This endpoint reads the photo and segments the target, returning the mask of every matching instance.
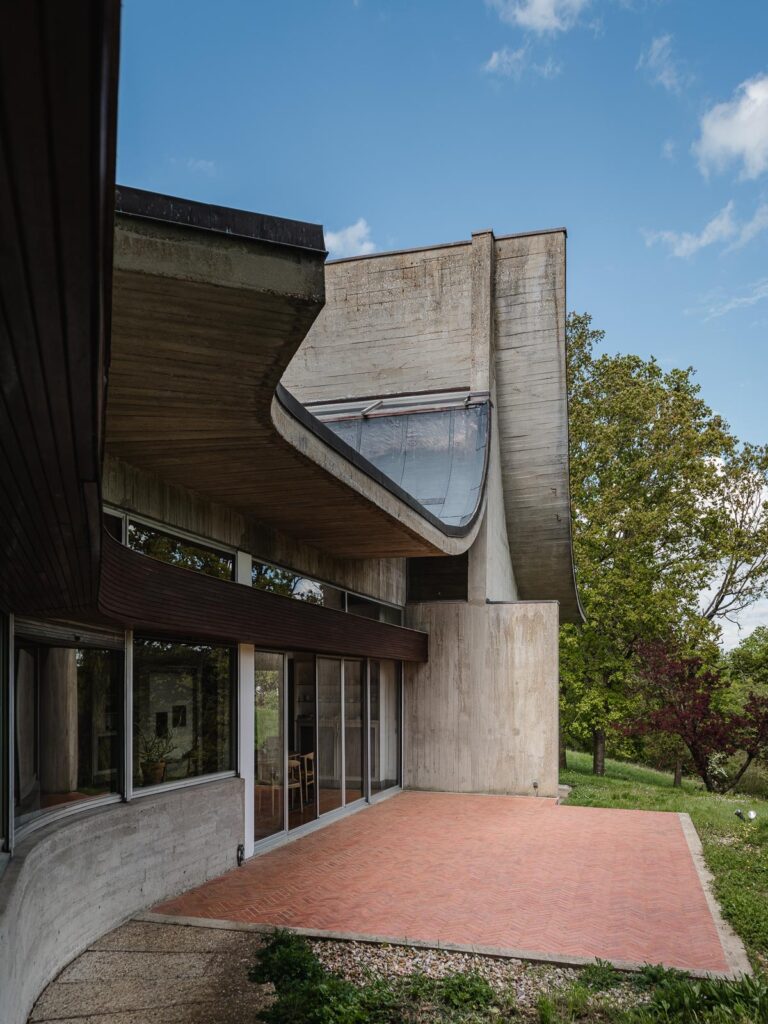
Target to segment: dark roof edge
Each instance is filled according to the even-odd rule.
[[[483,506],[483,498],[485,493],[491,441],[492,417],[488,416],[488,434],[486,443],[482,485],[479,491],[476,507],[468,521],[460,527],[446,524],[348,444],[304,407],[282,384],[278,384],[275,397],[285,411],[339,455],[408,506],[444,535],[453,538],[461,538],[469,534],[475,524]]]
[[[125,186],[117,185],[115,192],[115,212],[121,215],[180,225],[232,237],[263,242],[307,250],[325,255],[326,251],[322,226],[289,219],[194,201]]]

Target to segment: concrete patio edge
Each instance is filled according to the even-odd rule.
[[[511,959],[556,966],[578,968],[596,963],[594,957],[567,956],[546,952],[478,945],[468,945],[445,942],[438,939],[428,940],[344,932],[325,931],[317,929],[259,923],[238,922],[220,919],[167,915],[149,911],[137,915],[132,919],[139,922],[239,931],[247,931],[268,934],[278,928],[311,939],[356,942],[377,945],[389,945],[467,953],[503,959]],[[691,977],[724,980],[733,980],[751,972],[749,962],[738,938],[734,936],[741,948],[746,968],[741,970],[734,968],[734,961],[724,948],[731,969],[726,972],[706,971],[691,969],[683,972]],[[626,972],[637,972],[647,964],[611,959],[610,963],[618,970]]]
[[[678,817],[711,914],[726,959],[730,968],[729,977],[737,978],[752,975],[752,968],[742,941],[730,925],[723,917],[713,890],[713,877],[706,864],[701,841],[690,816],[687,812],[678,812]]]

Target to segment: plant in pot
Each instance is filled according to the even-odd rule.
[[[167,757],[177,748],[174,742],[173,732],[169,732],[162,736],[150,735],[138,732],[138,760],[141,771],[143,785],[153,785],[161,783],[164,777]]]

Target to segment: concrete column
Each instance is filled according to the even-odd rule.
[[[67,793],[76,791],[78,782],[78,695],[76,653],[75,649],[51,648],[41,657],[39,703],[40,745],[40,776],[41,788],[44,793]]]

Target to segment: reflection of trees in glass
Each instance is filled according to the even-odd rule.
[[[271,669],[263,670],[256,669],[255,674],[255,728],[256,732],[255,743],[257,748],[262,748],[270,737],[280,737],[280,672]]]
[[[82,791],[118,790],[118,754],[117,733],[120,715],[123,666],[122,651],[83,648],[76,650],[75,658],[77,671],[77,695],[78,789]],[[95,778],[95,773],[108,773],[105,777]]]
[[[323,587],[314,581],[293,572],[254,560],[252,570],[252,582],[254,587],[272,593],[300,600],[313,604],[324,605]]]
[[[172,756],[182,762],[181,767],[184,776],[194,776],[232,769],[232,712],[234,660],[232,648],[227,647],[156,640],[138,639],[134,643],[134,769],[138,767],[138,739],[140,732],[154,732],[155,716],[158,711],[172,712],[174,708],[186,707],[186,727],[177,727],[174,734],[177,748]]]
[[[232,557],[189,541],[178,538],[149,526],[131,521],[128,532],[128,543],[131,548],[144,554],[173,565],[194,570],[217,578],[229,580],[233,579],[233,561]]]

